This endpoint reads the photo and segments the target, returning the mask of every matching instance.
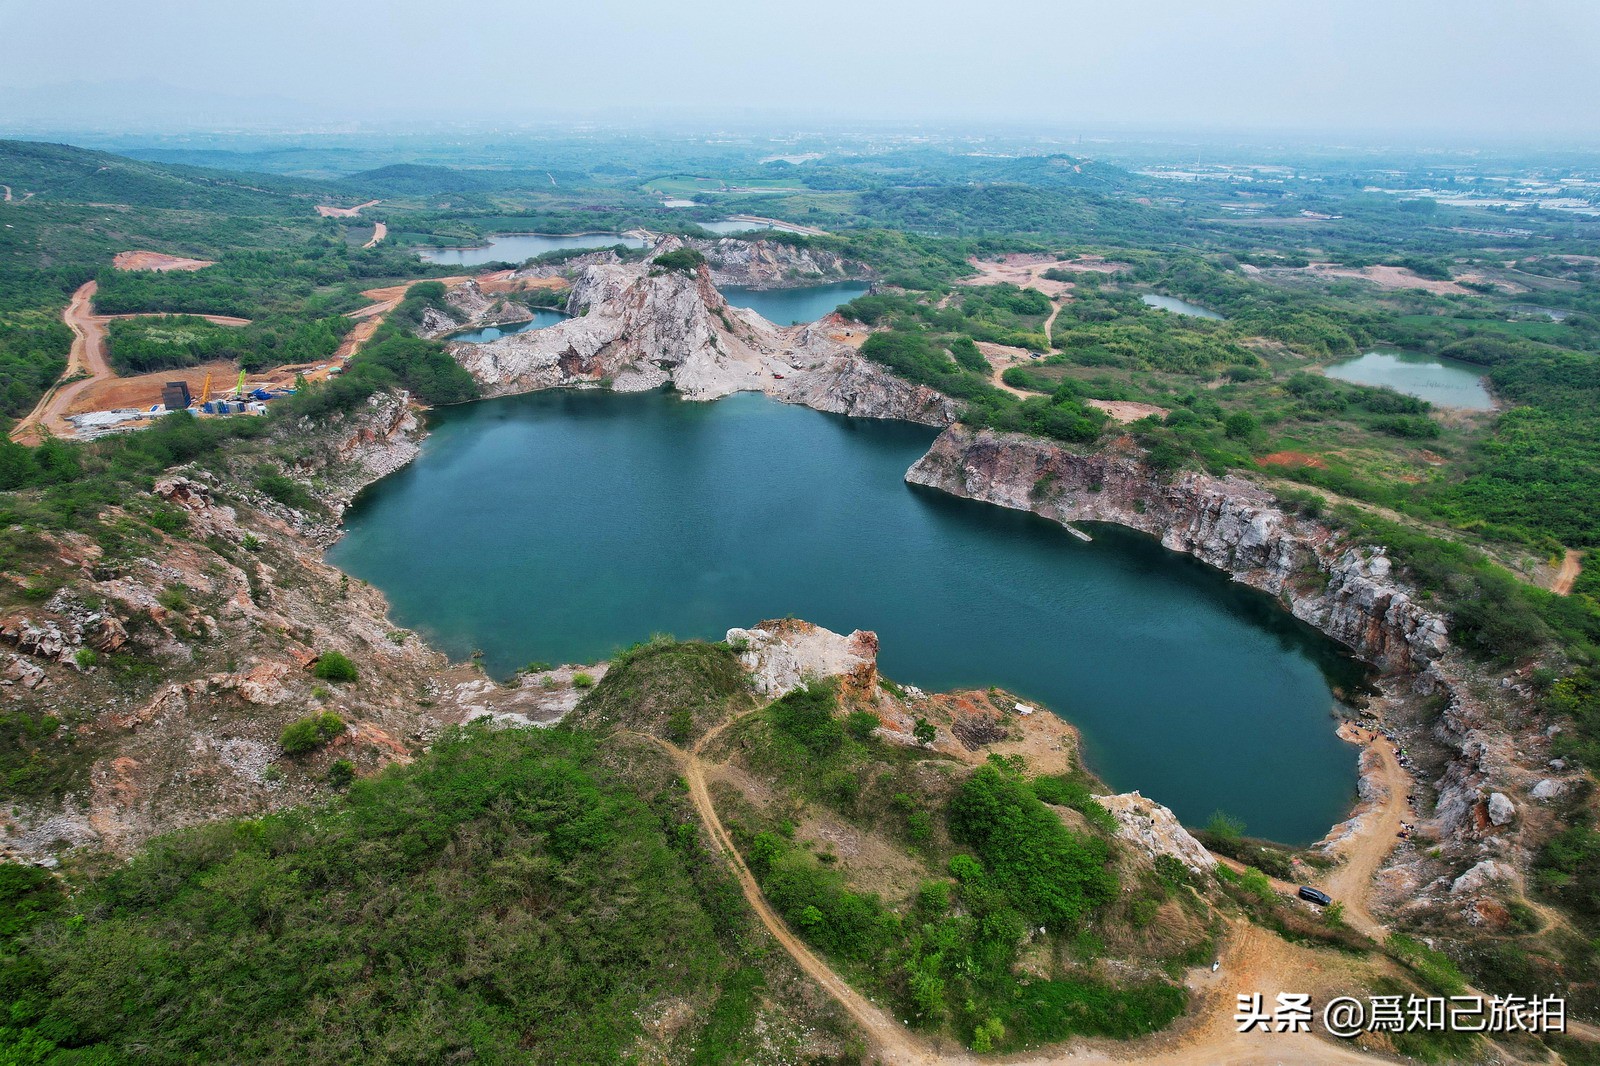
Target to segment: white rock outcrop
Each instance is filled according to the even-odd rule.
[[[1168,855],[1177,859],[1193,872],[1200,873],[1213,869],[1218,864],[1209,851],[1184,828],[1170,809],[1133,791],[1125,794],[1094,797],[1097,801],[1115,816],[1118,822],[1117,837],[1152,859],[1160,855]]]
[[[735,648],[757,691],[774,699],[790,693],[809,681],[838,677],[845,694],[871,698],[876,692],[878,639],[875,633],[859,630],[845,636],[804,621],[789,619],[763,622],[749,629],[729,629],[726,641]]]
[[[1477,864],[1457,878],[1452,883],[1449,891],[1452,896],[1457,896],[1478,893],[1495,884],[1517,885],[1520,881],[1520,875],[1516,869],[1507,863],[1493,860],[1485,860]]]
[[[694,273],[666,271],[646,263],[596,263],[582,267],[566,306],[573,317],[548,328],[507,336],[488,343],[450,344],[451,353],[491,397],[561,386],[607,383],[617,391],[642,391],[670,384],[687,399],[708,400],[742,391],[761,391],[779,400],[861,417],[895,418],[942,426],[955,421],[959,405],[935,391],[897,378],[814,325],[779,328],[752,311],[727,304],[704,266]],[[679,244],[670,238],[657,246],[658,253]]]

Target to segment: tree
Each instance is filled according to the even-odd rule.
[[[1228,417],[1224,423],[1224,429],[1228,438],[1238,440],[1246,439],[1254,435],[1259,430],[1259,423],[1255,417],[1247,412],[1236,412]]]
[[[937,729],[924,718],[918,717],[913,728],[913,735],[917,742],[924,745],[931,745],[937,737]]]

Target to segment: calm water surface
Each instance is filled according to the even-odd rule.
[[[1483,383],[1483,368],[1457,360],[1424,354],[1395,351],[1374,351],[1328,366],[1325,371],[1327,376],[1360,384],[1384,387],[1426,400],[1439,406],[1479,410],[1493,409],[1493,399]]]
[[[423,259],[435,263],[468,266],[500,261],[519,263],[550,251],[605,248],[622,245],[632,248],[645,247],[642,239],[612,234],[592,234],[576,236],[558,236],[534,234],[503,234],[491,236],[485,246],[470,248],[421,248],[416,250]]]
[[[532,310],[533,317],[528,321],[478,328],[449,335],[445,340],[475,343],[485,343],[511,335],[549,327],[565,320],[568,316],[559,312],[541,309]]]
[[[1146,305],[1183,315],[1224,322],[1224,316],[1204,307],[1173,297],[1156,294],[1143,294],[1140,299]]]
[[[1095,524],[1088,545],[1043,519],[905,485],[902,474],[927,448],[934,431],[909,424],[846,419],[743,394],[703,405],[665,395],[554,391],[437,410],[420,459],[363,493],[330,560],[387,593],[396,619],[459,658],[481,648],[489,671],[502,677],[529,661],[590,661],[658,631],[719,640],[728,628],[792,614],[844,633],[860,627],[880,633],[885,676],[932,690],[998,684],[1038,700],[1082,727],[1089,764],[1116,789],[1142,789],[1194,825],[1221,808],[1245,819],[1251,832],[1298,844],[1318,837],[1347,811],[1355,781],[1355,751],[1333,736],[1331,684],[1356,686],[1361,670],[1330,642],[1251,591],[1137,533]]]
[[[868,284],[861,282],[839,282],[829,284],[783,289],[760,290],[734,286],[722,287],[721,292],[731,305],[753,309],[769,321],[781,327],[816,321],[868,290]]]

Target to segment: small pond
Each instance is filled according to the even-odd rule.
[[[1425,400],[1438,406],[1474,410],[1491,410],[1494,405],[1492,396],[1485,386],[1482,368],[1462,361],[1437,356],[1392,350],[1377,350],[1330,365],[1325,371],[1328,377],[1371,386],[1384,387]]]
[[[1156,294],[1143,294],[1140,299],[1146,305],[1178,314],[1218,321],[1225,321],[1224,316],[1204,307],[1173,297]]]

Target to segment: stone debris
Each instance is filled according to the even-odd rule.
[[[1487,804],[1488,815],[1491,823],[1498,827],[1503,827],[1511,822],[1515,814],[1515,808],[1511,800],[1502,793],[1496,792],[1489,796]]]

